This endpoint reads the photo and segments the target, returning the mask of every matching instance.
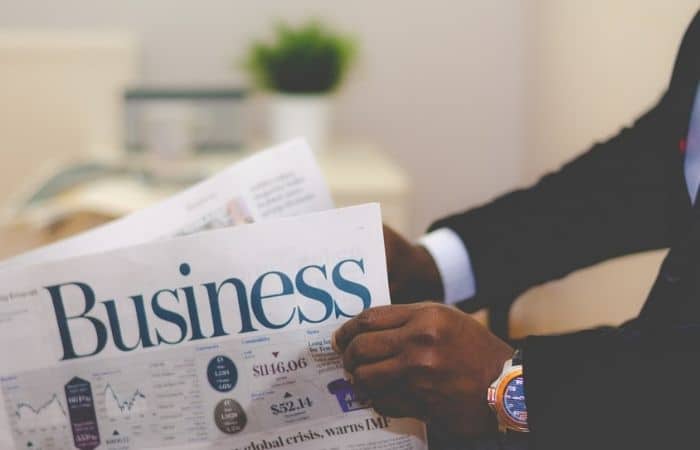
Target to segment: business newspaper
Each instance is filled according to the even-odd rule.
[[[296,139],[258,153],[236,164],[214,176],[160,203],[79,235],[0,262],[0,270],[124,247],[159,239],[191,234],[195,232],[330,209],[333,205],[328,189],[310,148],[303,139]]]
[[[366,396],[346,380],[340,357],[331,350],[330,336],[340,323],[370,307],[390,303],[379,206],[365,205],[195,234],[115,250],[0,271],[0,388],[3,397],[2,420],[9,448],[56,449],[82,449],[206,448],[214,450],[323,449],[427,449],[423,424],[411,419],[394,419],[377,416]]]

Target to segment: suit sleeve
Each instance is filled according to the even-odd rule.
[[[485,306],[495,298],[512,299],[530,287],[561,277],[575,270],[614,257],[647,250],[667,247],[676,231],[676,225],[689,210],[689,201],[683,180],[682,165],[679,149],[679,136],[675,136],[669,125],[676,115],[669,105],[674,103],[666,95],[657,105],[634,123],[606,142],[598,144],[560,169],[541,178],[534,186],[509,193],[481,207],[440,220],[431,226],[431,230],[447,226],[461,237],[469,251],[475,276],[477,296],[468,303],[476,307]]]
[[[700,353],[697,348],[700,337],[700,325],[644,327],[631,323],[621,328],[590,330],[569,335],[527,338],[523,346],[525,389],[531,435],[531,448],[539,450],[559,449],[640,449],[681,448],[697,441],[697,422],[700,393],[697,383],[697,374],[700,369]]]

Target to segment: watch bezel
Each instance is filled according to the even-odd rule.
[[[527,422],[523,423],[513,418],[505,409],[504,400],[505,391],[508,385],[515,379],[523,376],[523,370],[521,365],[511,367],[501,375],[493,387],[489,388],[488,395],[488,401],[497,416],[500,426],[512,431],[523,432],[529,432],[529,428]]]

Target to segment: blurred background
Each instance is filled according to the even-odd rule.
[[[306,134],[312,144],[339,204],[381,201],[387,222],[414,239],[436,218],[479,204],[511,188],[523,186],[631,122],[657,99],[667,84],[682,33],[700,4],[697,0],[568,0],[368,1],[179,0],[115,1],[64,0],[57,2],[0,0],[0,255],[5,257],[144,207],[289,134]],[[549,333],[626,320],[639,310],[663,251],[608,262],[530,291],[516,302],[511,314],[511,334]],[[335,41],[337,52],[352,50],[335,85],[312,86],[302,92],[263,84],[254,76],[266,67],[251,69],[256,41],[274,42],[278,22],[294,27],[309,25],[314,18]]]

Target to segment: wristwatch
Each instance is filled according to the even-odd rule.
[[[529,431],[525,398],[522,358],[522,351],[517,349],[512,358],[504,363],[502,372],[498,378],[492,383],[488,389],[487,396],[488,404],[495,413],[499,424],[499,430],[503,432],[513,431],[522,433]]]

